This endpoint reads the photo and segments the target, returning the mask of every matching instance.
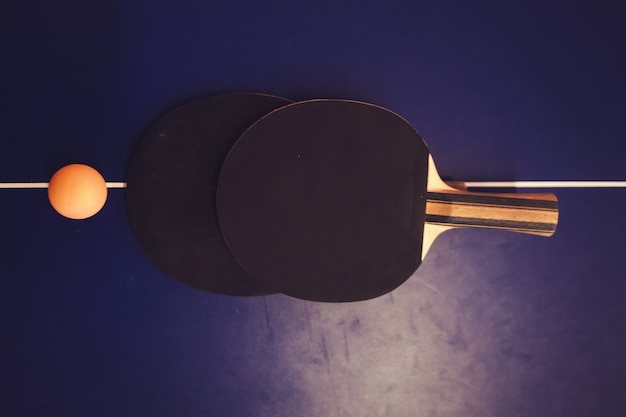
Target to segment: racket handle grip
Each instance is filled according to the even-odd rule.
[[[462,191],[443,190],[427,192],[426,215],[426,223],[449,228],[458,227],[472,227],[498,229],[532,234],[549,237],[554,234],[558,221],[558,204],[556,196],[552,193],[512,194],[477,193]]]

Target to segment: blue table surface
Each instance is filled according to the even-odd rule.
[[[1,329],[0,415],[12,416],[430,416],[623,416],[626,409],[626,283],[624,268],[626,189],[557,190],[561,210],[558,231],[552,239],[482,229],[450,231],[440,237],[414,276],[392,293],[374,300],[343,304],[314,303],[277,295],[254,298],[222,296],[195,290],[168,277],[146,258],[128,226],[123,190],[112,190],[103,212],[85,221],[66,220],[51,210],[44,190],[0,190],[0,323]],[[487,1],[323,1],[229,2],[149,0],[69,2],[13,2],[0,15],[2,65],[0,181],[47,181],[60,166],[80,161],[94,166],[110,181],[123,181],[137,139],[160,115],[177,105],[205,95],[237,91],[270,93],[292,99],[343,98],[373,102],[397,112],[418,129],[428,144],[443,177],[455,180],[626,180],[624,159],[626,122],[626,12],[621,2]]]

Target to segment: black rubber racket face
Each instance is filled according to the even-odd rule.
[[[389,292],[405,281],[420,264],[425,211],[428,158],[428,149],[416,131],[401,117],[383,108],[361,102],[332,100],[313,100],[286,106],[262,118],[243,134],[230,151],[220,173],[217,195],[218,218],[222,233],[232,253],[247,271],[270,288],[301,299],[330,302],[356,301],[373,298]]]
[[[156,122],[143,138],[133,158],[127,178],[127,209],[132,229],[143,250],[158,266],[172,277],[192,287],[221,294],[242,296],[266,294],[270,292],[267,286],[253,279],[239,264],[231,254],[223,240],[217,222],[215,206],[215,191],[219,169],[230,147],[243,132],[258,119],[275,109],[288,104],[288,100],[272,96],[256,94],[230,94],[210,97],[185,104],[173,110]]]

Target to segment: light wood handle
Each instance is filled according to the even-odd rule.
[[[427,193],[426,214],[426,223],[447,227],[472,227],[497,229],[527,233],[549,237],[555,232],[558,220],[558,203],[555,195],[550,193],[530,194],[499,194],[471,193],[458,190],[447,190],[430,191]]]

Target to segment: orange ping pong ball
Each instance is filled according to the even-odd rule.
[[[48,197],[51,204],[56,211],[63,216],[72,219],[86,219],[98,213],[105,204],[108,192],[105,180],[99,172],[93,168],[89,166],[81,164],[72,164],[59,169],[50,180],[48,188]]]

